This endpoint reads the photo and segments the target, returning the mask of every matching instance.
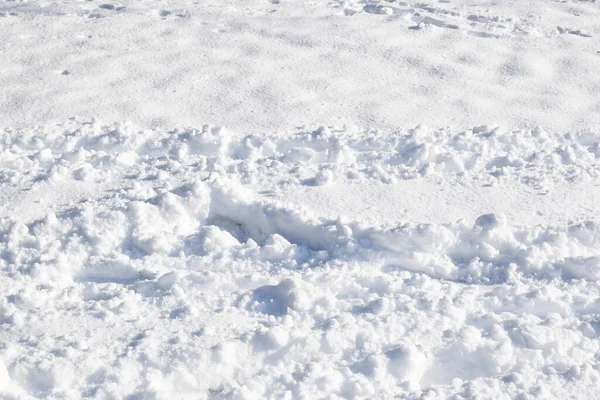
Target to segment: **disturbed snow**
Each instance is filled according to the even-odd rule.
[[[5,399],[412,398],[600,398],[600,221],[599,214],[600,90],[597,37],[600,33],[599,10],[594,2],[445,1],[431,4],[391,1],[153,1],[111,3],[11,1],[0,3],[0,253],[0,398]]]
[[[226,129],[210,127],[163,132],[74,120],[62,126],[26,131],[5,130],[2,136],[3,186],[18,188],[8,202],[15,208],[1,220],[3,346],[3,388],[7,395],[120,398],[131,394],[161,398],[234,397],[332,397],[488,395],[535,396],[559,389],[595,392],[596,370],[600,263],[600,227],[593,219],[561,225],[522,225],[498,213],[452,223],[400,223],[375,226],[345,216],[330,220],[277,200],[276,191],[292,193],[303,185],[362,185],[380,181],[442,179],[466,185],[528,185],[542,189],[569,180],[588,182],[599,173],[596,158],[600,136],[550,135],[541,129],[513,132],[484,127],[458,132],[420,128],[394,134],[323,128],[282,137],[236,135]],[[72,192],[62,198],[44,199],[50,188]],[[35,208],[34,203],[50,201],[55,211],[40,206],[38,214],[18,207]]]

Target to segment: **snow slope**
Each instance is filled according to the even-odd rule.
[[[7,1],[0,3],[0,294],[0,399],[153,399],[488,398],[498,399],[599,398],[600,364],[600,197],[599,9],[594,1],[449,1],[430,3],[387,1],[147,1],[95,2]]]

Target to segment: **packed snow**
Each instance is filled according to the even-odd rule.
[[[600,9],[595,1],[443,1],[428,3],[365,0],[127,1],[29,1],[0,2],[0,398],[5,399],[468,399],[600,399],[600,109]]]

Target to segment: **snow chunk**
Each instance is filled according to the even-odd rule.
[[[282,326],[276,326],[269,329],[263,328],[256,332],[253,337],[252,343],[255,348],[260,351],[270,350],[274,350],[279,349],[283,347],[288,343],[289,339],[289,334]]]
[[[485,230],[492,230],[497,228],[501,228],[505,227],[507,223],[507,219],[505,215],[501,214],[486,214],[476,218],[475,225],[484,229]]]
[[[324,169],[320,171],[319,171],[315,177],[314,180],[315,185],[320,186],[324,186],[329,184],[333,182],[334,178],[334,176],[333,171],[332,171],[328,169]]]
[[[280,259],[282,260],[288,258],[290,255],[290,250],[292,246],[284,237],[278,234],[273,234],[265,241],[265,245],[262,249],[262,254],[266,259],[275,260]]]
[[[388,371],[401,382],[407,384],[410,390],[418,390],[420,387],[420,380],[428,365],[427,357],[412,343],[407,341],[384,353],[388,360]]]
[[[266,285],[253,290],[248,304],[248,308],[262,313],[277,316],[282,316],[287,314],[288,310],[294,308],[295,296],[295,290],[296,286],[293,280],[287,279],[276,285]]]
[[[175,271],[171,271],[171,272],[166,273],[159,277],[157,281],[157,286],[163,290],[170,290],[175,285],[178,280],[178,276],[176,272]]]

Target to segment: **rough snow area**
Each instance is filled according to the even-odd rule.
[[[0,5],[0,318],[0,399],[337,399],[341,398],[500,399],[600,398],[600,52],[600,10],[594,1],[445,1],[426,3],[390,1],[140,1],[109,3],[93,1],[3,1]]]

